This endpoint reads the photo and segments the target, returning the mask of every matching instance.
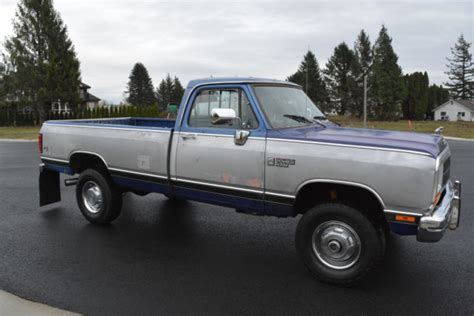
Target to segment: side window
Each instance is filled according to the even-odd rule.
[[[237,116],[241,118],[242,124],[242,128],[247,129],[254,129],[258,127],[258,122],[247,98],[245,92],[240,89],[227,89],[225,90],[202,90],[196,97],[192,106],[188,122],[189,125],[193,127],[218,127],[210,122],[210,116],[211,110],[215,108],[230,108],[234,110]],[[219,125],[218,128],[238,128],[238,120],[237,120],[226,125]]]

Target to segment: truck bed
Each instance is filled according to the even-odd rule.
[[[131,127],[140,129],[141,128],[152,128],[169,129],[173,128],[175,124],[175,120],[171,119],[148,118],[130,117],[126,117],[124,118],[112,118],[92,119],[70,120],[52,121],[48,121],[47,124],[74,125],[87,126],[91,126],[100,125],[106,127]]]

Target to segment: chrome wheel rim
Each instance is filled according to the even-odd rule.
[[[83,202],[87,210],[91,213],[95,214],[99,212],[102,208],[103,204],[103,197],[102,192],[98,184],[92,181],[87,181],[82,188],[82,194]]]
[[[336,221],[327,221],[317,226],[312,235],[312,249],[318,260],[328,267],[339,270],[346,269],[354,265],[359,259],[361,251],[361,243],[358,235],[353,228],[344,222]]]

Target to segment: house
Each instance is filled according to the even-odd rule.
[[[474,121],[474,101],[470,100],[450,100],[440,105],[433,110],[434,114],[434,120],[457,121]]]
[[[100,99],[87,91],[91,88],[90,86],[86,84],[81,82],[79,88],[79,92],[81,101],[80,105],[82,108],[93,109],[98,108]]]
[[[87,91],[92,87],[82,82],[81,82],[79,86],[79,92],[80,102],[79,107],[83,109],[94,109],[99,107],[100,99]],[[71,109],[67,103],[61,103],[61,99],[55,102],[52,102],[51,109],[52,113],[70,113]]]

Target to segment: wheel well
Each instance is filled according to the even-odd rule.
[[[70,158],[69,162],[71,168],[74,173],[80,173],[85,170],[91,168],[96,170],[100,172],[107,172],[107,167],[105,163],[102,158],[97,155],[90,153],[74,153]]]
[[[338,202],[350,205],[365,213],[371,218],[380,221],[385,222],[382,203],[374,193],[365,188],[347,184],[327,183],[310,183],[301,188],[296,196],[295,207],[297,213],[304,213],[315,205],[332,202]]]

